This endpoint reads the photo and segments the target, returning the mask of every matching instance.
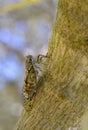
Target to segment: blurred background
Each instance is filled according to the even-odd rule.
[[[4,0],[0,0],[0,130],[12,130],[14,127],[17,121],[18,120],[22,110],[22,90],[24,78],[24,56],[28,54],[33,54],[31,55],[35,56],[39,54],[46,54],[48,47],[48,42],[50,38],[55,19],[56,12],[57,0],[35,0],[35,2],[31,4],[30,3],[31,0]]]

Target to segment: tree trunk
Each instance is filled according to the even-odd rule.
[[[80,130],[80,123],[83,115],[86,111],[88,106],[88,0],[59,0],[57,13],[56,20],[52,36],[49,44],[48,55],[49,59],[48,57],[47,63],[44,69],[46,70],[44,74],[43,82],[41,82],[41,84],[36,96],[35,102],[34,102],[32,110],[29,112],[25,112],[27,111],[23,110],[22,114],[17,124],[16,130],[74,130]]]

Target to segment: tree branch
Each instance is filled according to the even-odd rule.
[[[6,13],[9,12],[20,9],[24,8],[33,4],[39,3],[41,1],[39,0],[27,0],[23,1],[19,3],[5,7],[0,9],[0,14]]]
[[[44,68],[46,73],[45,73],[43,81],[36,96],[36,98],[33,107],[31,111],[27,113],[25,110],[23,111],[17,126],[16,130],[66,130],[70,130],[74,128],[77,130],[81,129],[80,128],[80,123],[83,115],[87,109],[88,105],[88,51],[87,53],[88,47],[88,41],[84,39],[88,36],[88,14],[87,16],[88,9],[87,5],[88,1],[86,0],[80,0],[76,1],[72,0],[59,0],[58,9],[57,13],[56,20],[53,32],[49,45],[48,54],[48,58],[46,66]]]

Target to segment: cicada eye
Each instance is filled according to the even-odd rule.
[[[30,55],[26,56],[26,61],[31,62],[32,62],[32,58],[34,58]]]

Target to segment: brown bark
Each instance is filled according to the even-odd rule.
[[[76,128],[81,129],[80,127],[80,123],[83,115],[87,109],[88,105],[88,51],[88,9],[87,4],[88,6],[88,0],[76,0],[78,1],[70,0],[59,0],[58,8],[57,13],[56,20],[52,36],[49,44],[48,55],[49,57],[47,61],[46,60],[47,64],[44,69],[46,70],[45,72],[43,81],[42,81],[35,100],[32,110],[27,113],[24,109],[17,125],[17,126],[16,130],[72,130],[69,128],[73,128],[73,127],[77,130]]]

